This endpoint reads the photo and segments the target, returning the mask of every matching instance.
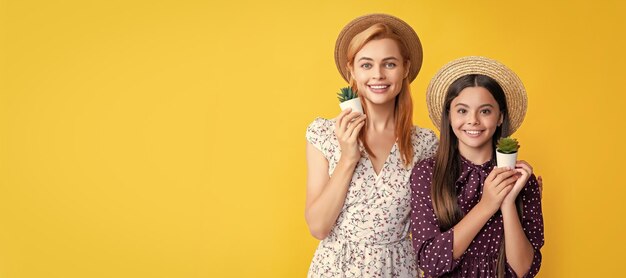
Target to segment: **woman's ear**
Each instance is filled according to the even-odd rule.
[[[407,78],[410,71],[410,67],[411,65],[410,60],[406,60],[405,71],[404,78]]]
[[[349,80],[355,76],[354,73],[354,69],[352,65],[349,64],[345,67],[347,67],[348,71],[349,74],[348,79]]]
[[[503,115],[504,117],[503,113],[500,113],[500,117],[498,122],[498,126],[501,126],[503,122]]]

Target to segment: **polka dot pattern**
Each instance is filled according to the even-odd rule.
[[[436,150],[438,141],[433,131],[415,126],[412,136],[414,150],[413,165],[408,168],[404,167],[398,147],[394,145],[379,174],[376,174],[368,155],[361,146],[362,156],[355,169],[342,210],[329,235],[320,242],[309,269],[308,277],[418,277],[418,271],[409,235],[409,222],[411,191],[409,181],[412,167],[418,161],[432,156]],[[306,140],[323,153],[329,163],[329,173],[331,177],[341,154],[340,147],[334,132],[334,121],[318,118],[307,127]]]
[[[412,193],[411,200],[411,229],[413,244],[416,253],[418,267],[423,270],[426,276],[438,277],[444,275],[451,277],[496,277],[496,265],[500,246],[504,240],[503,219],[500,211],[493,215],[473,240],[464,254],[457,260],[453,260],[453,228],[447,231],[441,231],[434,212],[430,193],[434,163],[434,159],[430,158],[420,162],[413,169],[410,180]],[[538,184],[534,174],[519,194],[522,196],[522,226],[525,233],[535,251],[531,269],[524,277],[534,277],[539,270],[541,263],[541,257],[540,248],[544,245],[543,220]],[[495,161],[490,161],[482,165],[476,165],[461,156],[461,173],[456,182],[456,189],[459,206],[466,215],[480,200],[482,195],[482,189],[485,179],[494,167]],[[517,277],[511,268],[507,263],[506,277]]]

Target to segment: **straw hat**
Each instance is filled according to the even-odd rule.
[[[523,121],[527,110],[527,97],[525,89],[522,82],[516,74],[504,65],[494,60],[488,58],[476,56],[470,56],[454,60],[442,67],[432,79],[427,90],[427,102],[429,115],[434,125],[439,129],[441,121],[442,111],[449,86],[460,77],[471,74],[480,74],[488,76],[496,80],[504,91],[506,97],[509,122],[509,130],[501,135],[504,137],[511,135],[519,128]]]
[[[349,82],[350,73],[347,67],[347,52],[349,44],[353,37],[377,23],[382,23],[390,27],[394,33],[403,39],[409,50],[409,59],[411,64],[408,77],[411,82],[415,79],[421,67],[423,57],[421,44],[417,35],[410,25],[398,18],[387,14],[369,14],[357,18],[353,20],[344,27],[338,36],[335,47],[335,59],[336,65],[343,78]]]

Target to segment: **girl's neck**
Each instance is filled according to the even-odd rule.
[[[463,145],[459,145],[459,152],[462,156],[476,165],[481,165],[491,160],[493,156],[493,148],[490,143],[478,148],[474,148]]]
[[[377,105],[368,102],[367,109],[368,109],[367,122],[367,126],[368,130],[375,132],[384,132],[388,130],[395,130],[395,102],[391,101],[388,103]]]

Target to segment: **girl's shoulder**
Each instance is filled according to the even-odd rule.
[[[430,186],[430,182],[432,177],[435,161],[434,157],[430,157],[420,161],[416,163],[412,170],[411,177],[413,184],[421,184],[424,186]]]
[[[413,169],[413,173],[424,174],[432,174],[434,167],[435,162],[435,158],[434,157],[430,157],[420,161],[415,165]]]

